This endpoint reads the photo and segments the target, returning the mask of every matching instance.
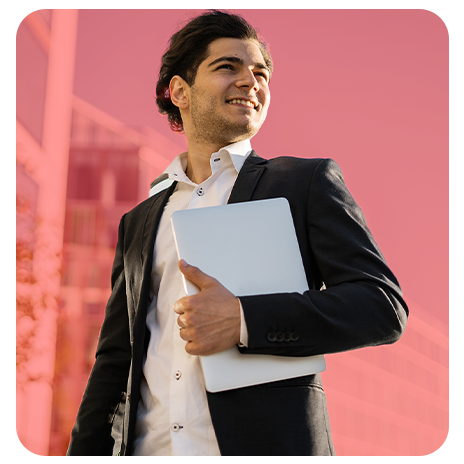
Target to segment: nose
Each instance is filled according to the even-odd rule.
[[[239,76],[236,82],[236,86],[239,88],[246,88],[254,90],[256,92],[258,92],[260,88],[257,80],[254,74],[251,70],[244,70]]]

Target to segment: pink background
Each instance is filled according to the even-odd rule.
[[[267,120],[253,142],[253,148],[265,159],[285,155],[304,157],[331,157],[342,167],[347,185],[365,214],[369,225],[388,263],[397,275],[406,296],[444,321],[448,321],[448,39],[446,27],[439,17],[426,10],[233,10],[242,14],[261,34],[270,46],[275,68],[271,83],[271,104]],[[149,125],[179,144],[184,137],[171,132],[164,118],[159,114],[153,98],[160,58],[166,47],[167,40],[179,24],[202,10],[80,10],[76,57],[74,93],[128,125]]]
[[[410,323],[402,340],[392,347],[375,348],[328,357],[328,369],[323,375],[337,454],[361,454],[416,455],[427,454],[437,450],[446,438],[448,423],[448,358],[447,354],[448,296],[448,33],[439,16],[424,10],[235,10],[256,27],[269,45],[275,68],[270,87],[272,99],[267,121],[251,143],[259,155],[268,158],[279,156],[328,157],[335,159],[341,167],[348,187],[365,214],[368,224],[388,263],[399,280],[411,310]],[[184,21],[203,10],[79,10],[73,91],[76,96],[125,124],[134,127],[149,126],[181,147],[185,146],[184,137],[170,131],[166,118],[158,114],[153,96],[160,59],[170,36]],[[30,95],[18,93],[18,105],[37,112]],[[36,55],[31,52],[27,57],[33,60]]]

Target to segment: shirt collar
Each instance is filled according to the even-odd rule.
[[[222,148],[216,153],[213,154],[212,157],[223,152],[229,153],[237,173],[239,173],[246,159],[252,150],[250,141],[248,138],[247,140],[241,141],[234,143]]]
[[[213,153],[211,156],[211,163],[213,163],[214,157],[224,155],[229,156],[238,174],[239,173],[247,157],[252,151],[250,140],[248,138],[247,140],[236,142],[222,148],[217,152]],[[169,179],[181,182],[186,182],[190,184],[192,183],[185,173],[187,166],[187,151],[177,156],[166,169],[164,172],[168,174]]]

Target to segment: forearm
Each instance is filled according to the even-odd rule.
[[[311,290],[302,295],[295,293],[241,297],[248,331],[248,347],[240,350],[245,353],[258,353],[291,356],[305,356],[331,353],[395,342],[402,335],[407,319],[404,302],[398,293],[369,283],[346,283],[323,291]],[[284,333],[296,334],[289,340],[276,340],[271,334]]]

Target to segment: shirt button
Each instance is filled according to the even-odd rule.
[[[177,432],[178,431],[182,428],[183,428],[183,427],[176,423],[174,423],[173,425],[172,423],[171,429],[173,432]]]
[[[204,193],[204,192],[203,188],[199,188],[198,190],[197,188],[197,194],[198,196],[202,196]]]
[[[179,370],[175,372],[174,377],[177,381],[178,380],[181,378],[182,374]]]

